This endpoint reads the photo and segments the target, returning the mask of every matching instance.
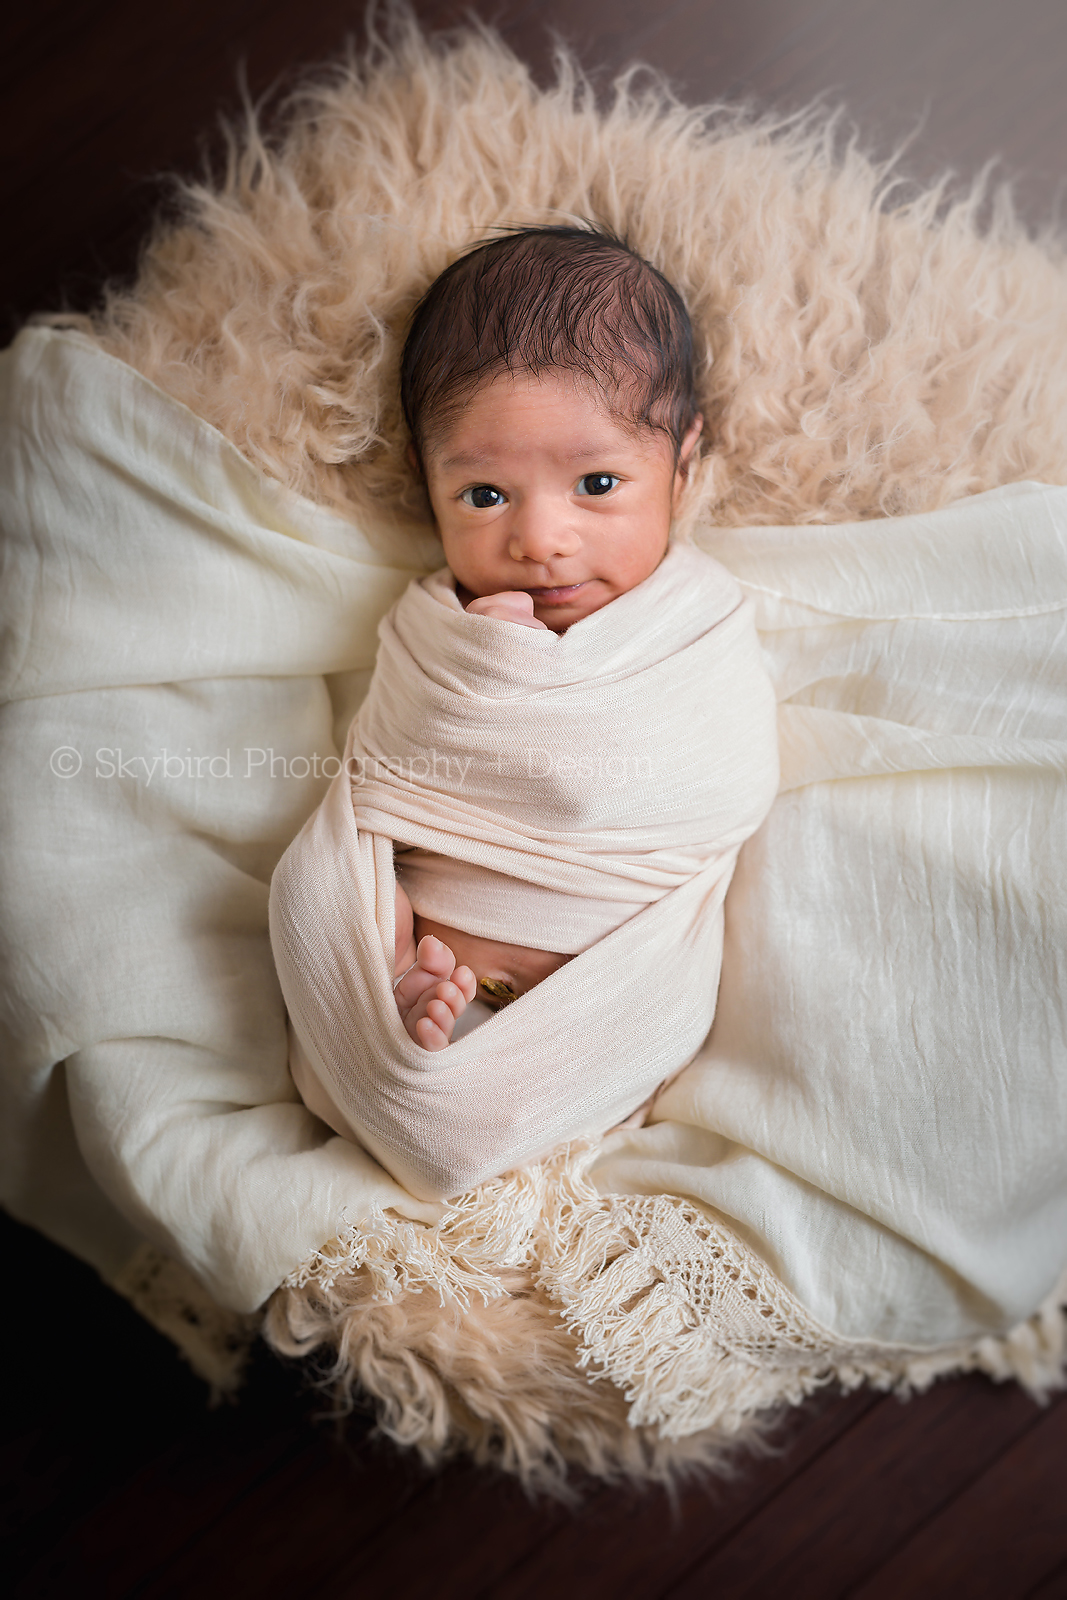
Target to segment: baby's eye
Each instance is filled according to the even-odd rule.
[[[464,490],[460,497],[463,502],[474,509],[478,510],[495,508],[506,503],[506,496],[499,490],[489,485],[479,485]]]
[[[614,475],[605,473],[591,473],[585,475],[578,481],[575,492],[579,495],[587,495],[598,496],[608,494],[621,480]]]

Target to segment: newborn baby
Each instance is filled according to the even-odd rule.
[[[348,734],[342,771],[275,871],[270,898],[271,939],[290,1022],[290,1070],[304,1102],[338,1133],[362,1144],[413,1194],[448,1197],[572,1138],[621,1123],[701,1048],[715,1014],[726,892],[741,845],[765,817],[777,789],[776,711],[749,604],[728,571],[669,535],[702,423],[694,400],[691,325],[676,290],[621,242],[588,229],[544,229],[509,234],[462,257],[434,283],[413,317],[400,375],[412,461],[423,477],[448,566],[411,584],[380,625],[375,677]],[[478,989],[505,1005],[472,1033]]]
[[[418,309],[404,350],[402,393],[415,463],[422,474],[459,599],[468,611],[514,626],[561,632],[639,584],[657,568],[667,548],[671,522],[702,425],[693,394],[691,330],[682,300],[662,276],[610,237],[586,230],[547,229],[518,232],[464,256],[436,281]],[[427,1050],[443,1049],[479,985],[497,1001],[520,995],[558,969],[570,956],[479,937],[415,913],[399,884],[396,899],[396,999],[407,1030]],[[591,339],[575,349],[564,308],[584,300]],[[493,336],[479,353],[476,335],[489,319]]]

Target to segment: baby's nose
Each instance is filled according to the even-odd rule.
[[[559,511],[528,503],[517,510],[512,519],[509,544],[513,559],[540,562],[546,562],[556,557],[573,555],[581,548],[581,539],[567,517]]]

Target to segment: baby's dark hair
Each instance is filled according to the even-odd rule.
[[[671,283],[620,238],[594,227],[550,226],[513,231],[465,253],[440,274],[417,305],[404,347],[401,365],[401,403],[420,465],[430,436],[447,424],[480,385],[505,371],[537,374],[559,368],[593,381],[616,420],[665,433],[673,443],[676,460],[683,438],[697,415],[692,327],[683,300]]]

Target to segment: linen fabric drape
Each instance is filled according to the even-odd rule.
[[[377,623],[414,574],[441,565],[434,542],[384,544],[266,482],[219,434],[135,373],[72,334],[30,330],[2,360],[6,420],[3,715],[4,1204],[112,1274],[143,1237],[185,1262],[225,1305],[252,1308],[341,1225],[379,1208],[431,1222],[439,1209],[408,1194],[358,1147],[333,1137],[297,1100],[286,1069],[285,1018],[266,942],[267,884],[280,853],[325,792],[337,743],[369,682]],[[652,1126],[609,1136],[591,1173],[602,1193],[687,1195],[745,1242],[822,1324],[852,1337],[931,1344],[1005,1328],[1039,1304],[1067,1256],[1063,857],[1067,578],[1067,491],[1021,483],[924,516],[835,526],[704,531],[699,537],[751,597],[779,702],[783,789],[763,827],[743,849],[728,900],[719,1014],[706,1051],[660,1099]]]
[[[778,760],[775,706],[747,603],[727,571],[692,546],[675,545],[645,582],[559,636],[465,613],[441,574],[410,586],[382,624],[379,665],[370,692],[349,733],[342,772],[273,875],[270,936],[297,1043],[292,1073],[311,1104],[373,1151],[400,1182],[423,1198],[453,1197],[576,1136],[601,1133],[624,1119],[701,1047],[714,1015],[722,948],[722,907],[739,848],[767,813],[777,789]],[[568,950],[569,907],[592,894],[608,914],[603,938],[481,1027],[438,1053],[427,1052],[404,1031],[393,997],[393,839],[505,874],[503,934],[541,948]],[[473,888],[469,931],[490,935]],[[554,762],[550,776],[527,759],[534,749]]]

